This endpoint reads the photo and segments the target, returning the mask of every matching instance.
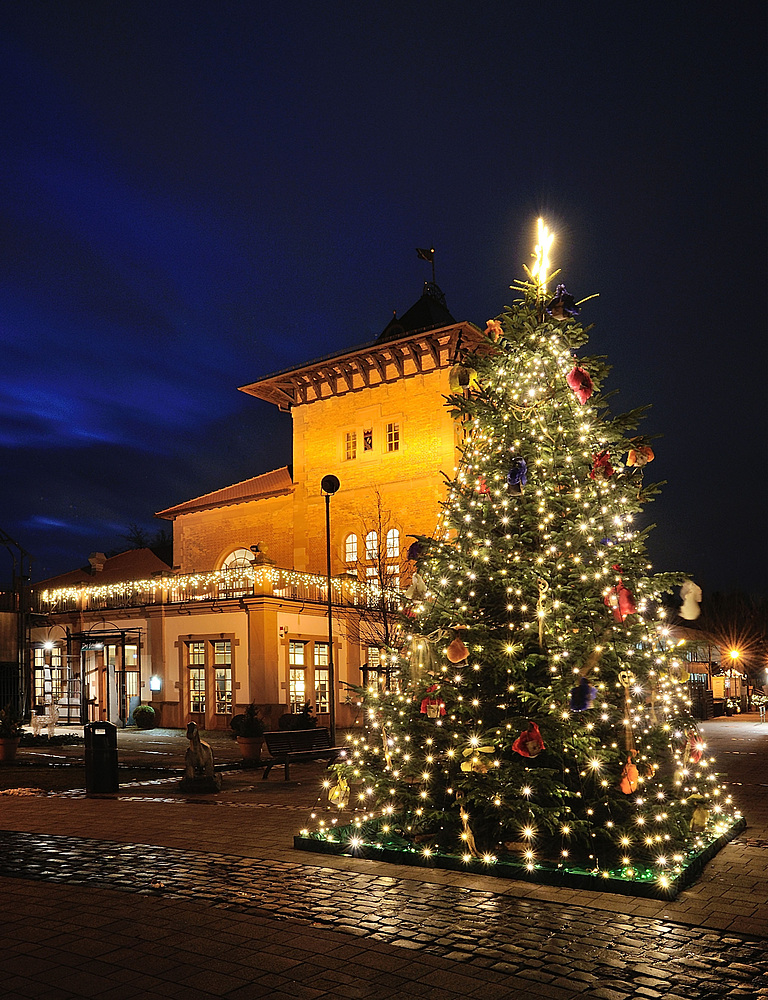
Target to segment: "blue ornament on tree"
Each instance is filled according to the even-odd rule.
[[[581,677],[580,681],[573,687],[570,693],[570,710],[576,712],[581,712],[589,710],[592,706],[594,701],[597,696],[597,689],[591,685],[586,677]]]
[[[407,559],[415,562],[420,560],[424,554],[424,547],[419,539],[418,539],[409,546],[407,553]]]
[[[558,321],[564,320],[578,316],[580,312],[580,308],[576,305],[574,297],[568,293],[565,285],[561,284],[556,287],[555,295],[547,305],[547,311],[552,318]]]
[[[523,488],[527,481],[527,464],[524,458],[517,457],[512,460],[512,463],[507,475],[507,483],[509,488],[509,492],[516,495],[521,495],[523,492]]]

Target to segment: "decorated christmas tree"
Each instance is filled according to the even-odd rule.
[[[399,852],[400,857],[544,877],[576,875],[672,889],[690,865],[740,822],[694,722],[680,665],[661,638],[662,596],[684,580],[684,574],[652,574],[645,548],[647,532],[635,520],[657,489],[644,481],[654,450],[638,429],[643,410],[611,416],[605,386],[609,370],[603,358],[586,355],[589,328],[581,325],[581,304],[548,271],[552,237],[541,221],[533,264],[515,288],[519,298],[487,326],[483,344],[456,363],[448,405],[462,432],[461,462],[447,492],[436,534],[413,544],[414,574],[396,648],[386,651],[396,666],[390,689],[362,691],[366,726],[329,783],[331,803],[349,809],[347,819],[319,811],[304,838],[328,849]]]

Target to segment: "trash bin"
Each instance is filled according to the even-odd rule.
[[[118,775],[117,727],[109,722],[94,722],[84,725],[85,752],[86,792],[90,794],[95,793],[109,793],[119,791]]]

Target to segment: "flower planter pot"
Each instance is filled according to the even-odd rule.
[[[240,749],[243,760],[260,762],[261,749],[263,744],[263,736],[248,737],[238,736],[236,740]]]
[[[6,737],[0,739],[0,761],[5,761],[9,762],[15,760],[20,741],[20,737]]]

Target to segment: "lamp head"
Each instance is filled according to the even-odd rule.
[[[340,489],[340,480],[334,475],[330,474],[323,477],[321,484],[321,488],[324,493],[328,495],[333,495]]]

